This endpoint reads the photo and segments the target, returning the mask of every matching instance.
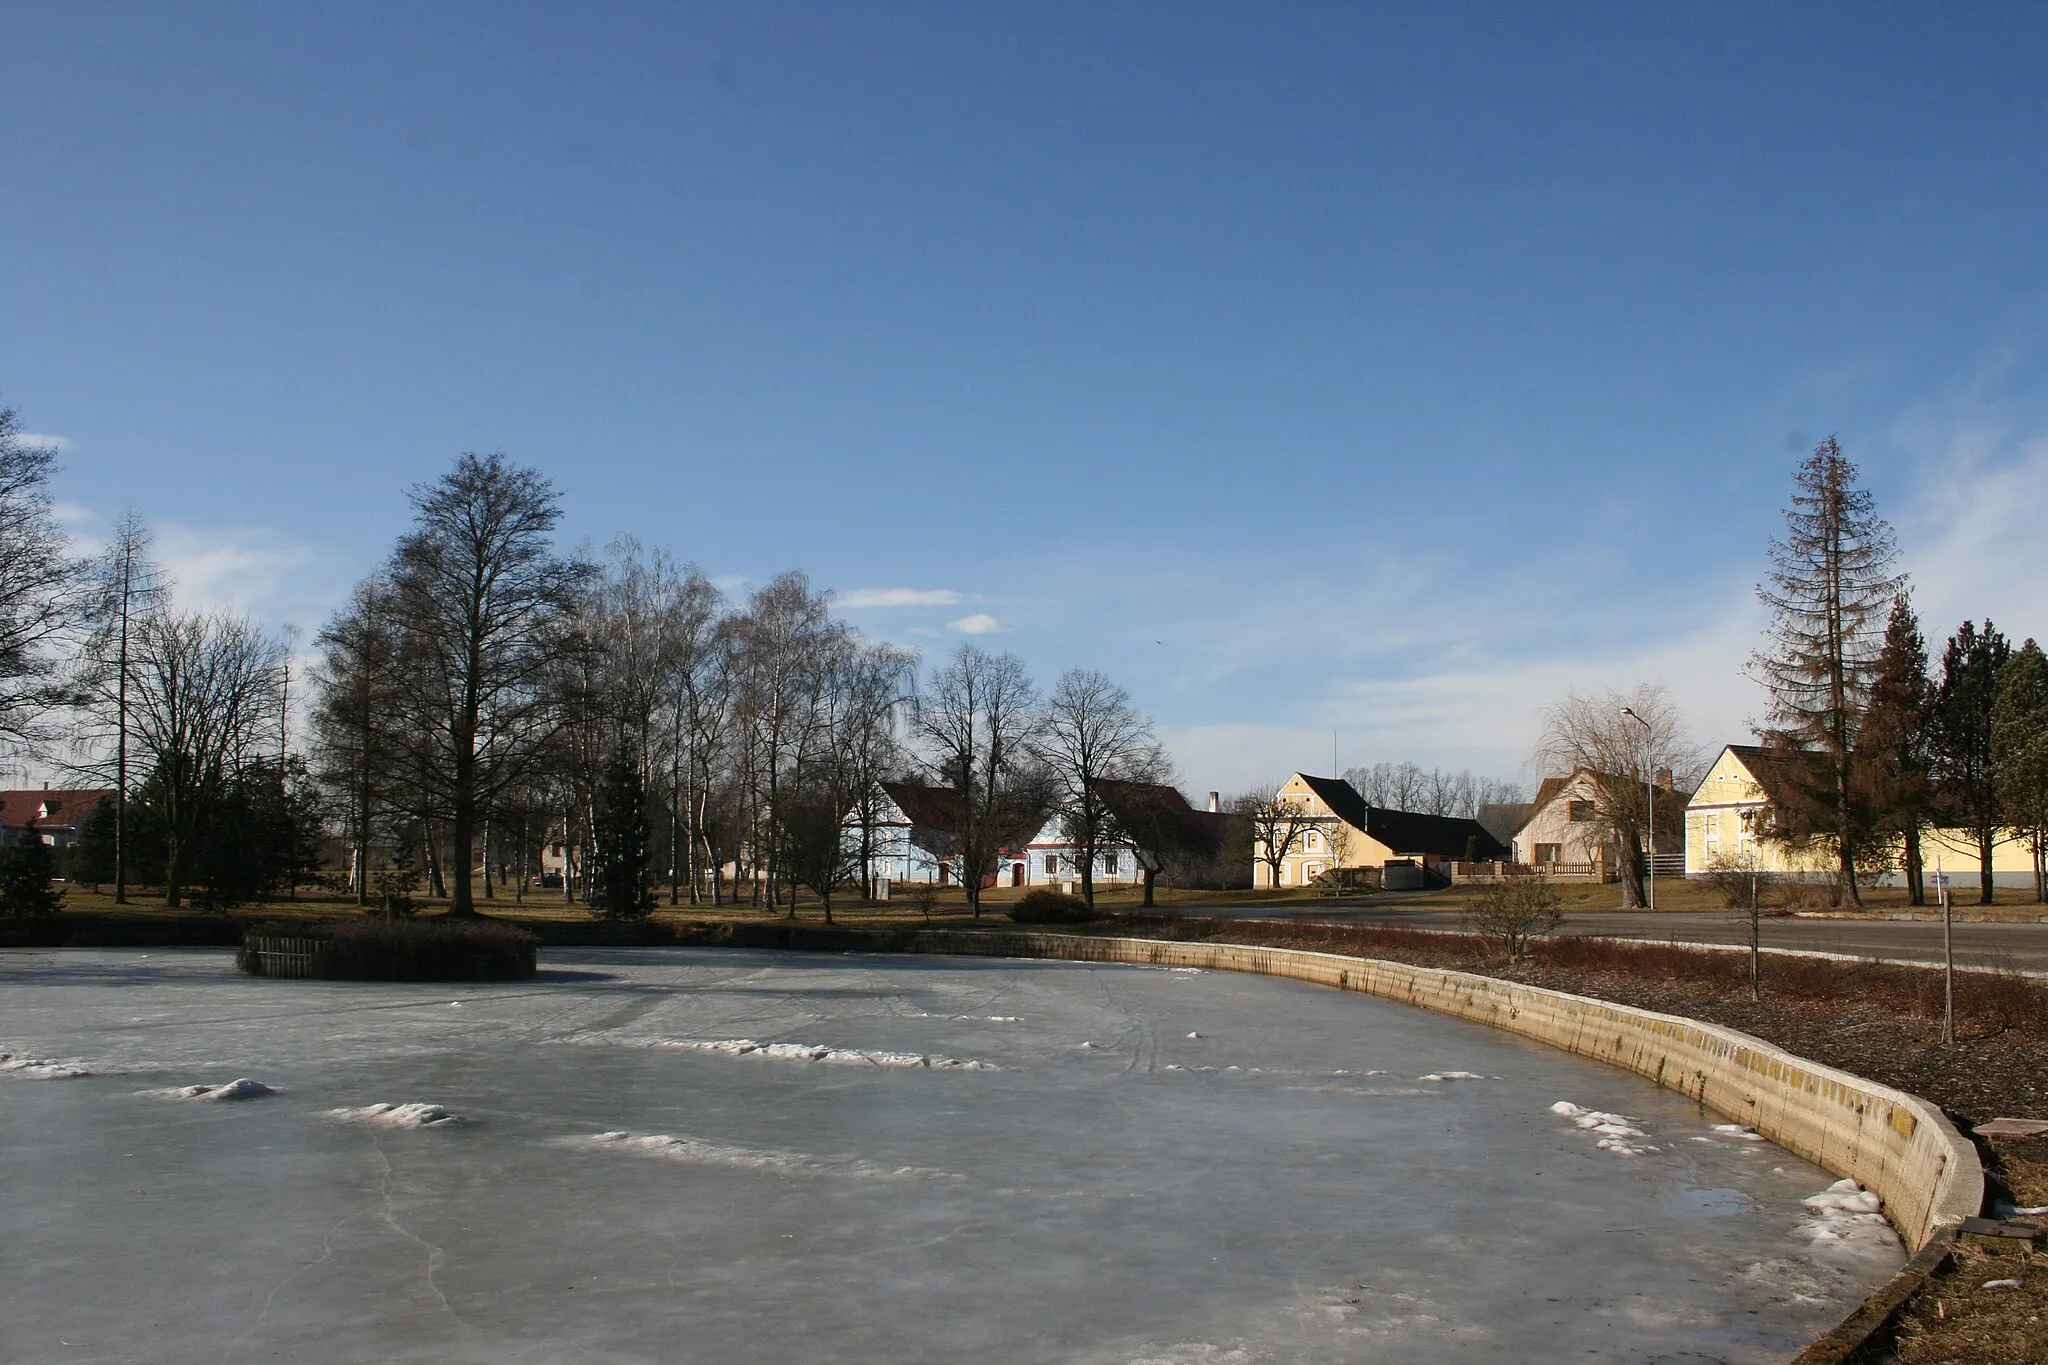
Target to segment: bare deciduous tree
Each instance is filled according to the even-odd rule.
[[[1284,861],[1309,831],[1318,828],[1320,822],[1308,812],[1306,803],[1297,798],[1282,794],[1278,788],[1269,784],[1252,790],[1237,798],[1236,810],[1251,825],[1256,856],[1268,866],[1270,887],[1279,888]]]
[[[1569,695],[1545,711],[1537,759],[1545,770],[1563,775],[1584,771],[1594,796],[1590,829],[1615,849],[1621,865],[1624,904],[1633,907],[1645,904],[1644,868],[1637,851],[1655,852],[1649,833],[1650,807],[1654,800],[1657,832],[1682,831],[1684,798],[1675,788],[1692,789],[1701,768],[1700,752],[1687,740],[1681,716],[1660,684],[1639,684],[1630,694]],[[1672,782],[1663,800],[1656,800],[1645,788],[1664,776]]]
[[[998,850],[1031,835],[1043,819],[1049,798],[1048,783],[1030,748],[1040,723],[1036,692],[1020,659],[1011,654],[992,655],[973,645],[962,644],[945,666],[934,673],[914,713],[914,727],[936,779],[959,794],[960,809],[953,854],[972,913],[979,918],[983,877],[993,868]]]
[[[471,879],[478,825],[497,800],[524,779],[562,720],[554,664],[564,619],[588,573],[584,567],[556,556],[549,539],[561,513],[554,486],[536,470],[507,464],[502,455],[463,454],[440,480],[413,488],[414,526],[399,542],[388,573],[400,616],[399,701],[415,743],[407,752],[415,784],[448,820],[450,915],[474,915]]]
[[[131,632],[129,701],[133,744],[150,766],[150,784],[164,821],[166,846],[165,905],[182,904],[183,854],[213,800],[242,769],[264,759],[280,702],[278,686],[283,648],[244,617],[156,612],[137,620]]]
[[[136,620],[162,609],[169,600],[169,579],[151,558],[152,537],[142,518],[131,512],[118,521],[107,546],[89,568],[94,596],[95,626],[78,658],[78,681],[90,714],[109,719],[113,734],[113,752],[94,754],[100,772],[111,777],[115,792],[113,880],[115,903],[126,903],[129,857],[129,797],[132,787],[129,759],[130,737],[128,697],[131,637]]]
[[[1171,781],[1170,765],[1147,717],[1136,709],[1128,692],[1101,672],[1074,668],[1060,677],[1046,703],[1043,721],[1032,747],[1056,786],[1062,838],[1077,851],[1082,900],[1094,907],[1094,871],[1103,848],[1122,837],[1112,806],[1098,784],[1110,780],[1157,782]]]
[[[74,695],[63,668],[69,642],[86,623],[93,601],[83,569],[55,520],[48,481],[57,459],[55,448],[27,444],[13,408],[0,408],[0,753],[33,751],[59,736],[58,719]]]
[[[395,728],[395,675],[398,647],[397,609],[388,582],[375,576],[359,584],[314,640],[322,655],[314,673],[313,736],[320,777],[342,806],[351,847],[350,877],[357,905],[368,904],[373,833],[404,738]]]

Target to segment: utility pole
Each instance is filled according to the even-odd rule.
[[[1954,1011],[1954,966],[1952,936],[1952,908],[1948,880],[1942,868],[1941,856],[1938,851],[1936,876],[1943,916],[1944,942],[1944,1041],[1952,1047],[1956,1042]]]

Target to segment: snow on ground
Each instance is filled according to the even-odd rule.
[[[1428,1082],[1470,1080],[1476,1080],[1487,1079],[1482,1074],[1459,1070],[1451,1071],[1434,1072],[1419,1076],[1416,1080]]]
[[[248,1078],[239,1078],[232,1081],[215,1085],[198,1084],[141,1092],[154,1097],[206,1101],[236,1101],[271,1096],[279,1093],[275,1088]]]
[[[1897,1235],[1881,1212],[1881,1200],[1877,1194],[1865,1190],[1853,1179],[1842,1179],[1802,1201],[1809,1215],[1799,1231],[1819,1249],[1829,1249],[1846,1244],[1851,1247],[1891,1250],[1899,1246]]]
[[[0,1074],[20,1079],[72,1079],[88,1077],[95,1074],[86,1063],[73,1059],[51,1059],[31,1057],[20,1051],[0,1050]]]
[[[353,1108],[337,1108],[326,1111],[327,1116],[341,1122],[400,1128],[432,1128],[454,1126],[468,1121],[438,1104],[414,1102],[402,1104],[379,1103]]]
[[[1586,1109],[1566,1101],[1558,1101],[1551,1106],[1550,1112],[1571,1119],[1577,1127],[1600,1135],[1597,1147],[1619,1156],[1630,1157],[1662,1150],[1643,1141],[1652,1135],[1635,1126],[1637,1121],[1630,1116]]]
[[[840,1048],[810,1043],[763,1043],[752,1039],[684,1040],[659,1038],[601,1039],[646,1048],[707,1052],[713,1054],[903,1069],[920,1068],[939,1070],[1000,1071],[996,1063],[928,1054]]]
[[[724,1166],[806,1176],[836,1176],[880,1180],[935,1180],[963,1183],[967,1177],[930,1167],[910,1166],[889,1167],[859,1158],[815,1156],[802,1153],[725,1144],[692,1137],[663,1134],[636,1135],[625,1131],[610,1131],[568,1141],[574,1145],[694,1164]]]

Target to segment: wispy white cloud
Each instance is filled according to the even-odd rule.
[[[1912,572],[1915,606],[1932,653],[1964,619],[1991,618],[2013,638],[2048,636],[2048,480],[2048,434],[2008,441],[1985,429],[1965,426],[1954,431],[1928,462],[1919,493],[1897,519],[1905,566]]]
[[[948,589],[882,588],[863,588],[846,591],[835,595],[835,605],[846,608],[893,608],[947,606],[957,605],[965,600],[960,592]]]
[[[61,451],[67,450],[74,444],[70,439],[60,435],[31,432],[18,432],[15,437],[21,445],[33,448],[49,448]]]
[[[187,609],[247,612],[267,616],[280,598],[299,586],[294,580],[320,558],[311,546],[287,540],[275,532],[260,528],[211,529],[165,523],[156,526],[156,549],[160,562],[174,581],[173,598]]]
[[[970,635],[981,635],[999,632],[1004,629],[998,619],[986,613],[977,612],[946,623],[949,630]]]
[[[58,523],[68,528],[75,528],[87,525],[97,520],[97,514],[90,509],[81,505],[60,500],[52,505],[52,513]]]

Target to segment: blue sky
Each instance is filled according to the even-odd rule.
[[[2019,7],[1150,5],[12,5],[0,16],[0,399],[66,446],[59,492],[82,538],[131,506],[157,522],[190,601],[227,602],[310,631],[404,524],[403,490],[464,450],[502,449],[560,482],[571,540],[632,532],[738,582],[801,566],[865,629],[940,654],[967,635],[1020,652],[1045,681],[1075,663],[1110,670],[1158,717],[1191,788],[1236,787],[1310,767],[1402,758],[1521,774],[1541,706],[1566,690],[1666,682],[1704,745],[1742,738],[1759,699],[1740,673],[1760,621],[1750,596],[1799,452],[1836,432],[1898,527],[1931,631],[1988,612],[2017,634],[2048,633],[2047,11]]]

